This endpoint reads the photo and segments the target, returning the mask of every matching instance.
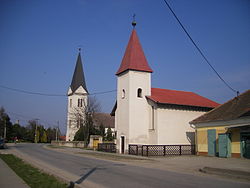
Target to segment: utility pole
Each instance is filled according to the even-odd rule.
[[[35,133],[35,143],[37,143],[37,128],[38,120],[40,119],[35,119],[36,124]]]
[[[56,134],[56,141],[60,140],[59,139],[58,137],[59,137],[58,131],[59,127],[59,121],[57,121]]]
[[[4,141],[6,138],[6,117],[4,120]]]

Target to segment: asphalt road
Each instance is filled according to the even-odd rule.
[[[150,188],[154,187],[159,188],[177,188],[184,187],[188,188],[199,187],[205,188],[218,187],[232,188],[239,187],[250,187],[248,183],[234,182],[229,180],[219,179],[215,177],[206,177],[202,176],[179,173],[163,170],[133,166],[121,163],[95,159],[81,156],[77,156],[46,149],[42,147],[44,145],[38,144],[18,144],[14,147],[18,150],[28,155],[34,159],[40,160],[54,167],[62,169],[62,170],[73,174],[82,177],[77,183],[80,183],[86,180],[91,181],[103,186],[113,188],[133,187],[134,188]]]

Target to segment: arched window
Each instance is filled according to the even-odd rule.
[[[72,99],[70,99],[70,107],[72,107]]]
[[[78,99],[78,107],[82,107],[83,105],[83,99]]]
[[[137,93],[137,97],[142,98],[142,89],[140,88],[138,88]]]
[[[122,99],[126,98],[125,97],[125,90],[123,88],[122,93]]]

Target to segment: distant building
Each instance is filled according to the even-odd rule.
[[[150,67],[147,61],[140,43],[135,28],[133,30],[120,66],[116,74],[117,76],[117,101],[111,113],[115,118],[115,129],[117,133],[117,139],[116,141],[118,152],[123,153],[127,152],[129,143],[130,144],[194,144],[194,129],[190,127],[189,122],[193,119],[201,115],[219,105],[219,104],[204,97],[198,95],[192,92],[169,90],[170,89],[151,88],[151,74],[153,71]]]
[[[81,56],[80,52],[79,52],[72,80],[71,84],[68,90],[68,97],[67,118],[67,124],[66,141],[73,141],[75,134],[79,129],[80,127],[81,121],[83,121],[83,112],[82,108],[84,108],[87,104],[88,95],[88,91],[86,85],[83,69],[82,63]]]
[[[84,74],[80,52],[79,52],[71,84],[68,90],[68,96],[67,117],[67,124],[66,141],[73,141],[76,133],[79,129],[81,124],[84,119],[83,108],[87,106],[88,98],[88,92],[85,80]],[[110,114],[104,113],[97,113],[93,114],[93,121],[95,128],[99,129],[102,124],[105,128],[105,132],[107,132],[107,128],[108,130],[109,126],[114,134],[114,117],[111,117]]]
[[[248,90],[237,97],[236,97],[221,105],[209,112],[197,118],[190,122],[191,125],[195,126],[196,130],[196,150],[198,155],[204,155],[224,157],[234,157],[238,158],[241,157],[250,158],[250,90]]]
[[[59,136],[59,140],[62,141],[66,141],[66,136]]]
[[[107,133],[107,129],[110,128],[114,136],[115,132],[115,118],[109,114],[107,113],[95,113],[93,116],[93,123],[95,128],[98,129],[99,129],[101,125],[105,128],[105,133]]]

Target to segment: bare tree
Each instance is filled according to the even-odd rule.
[[[89,143],[90,133],[91,135],[91,130],[93,130],[93,118],[95,114],[95,113],[100,111],[100,105],[98,101],[97,101],[95,97],[89,97],[85,100],[83,100],[83,104],[82,107],[74,107],[71,113],[70,114],[70,118],[72,122],[76,127],[78,130],[75,135],[74,141],[75,140],[83,140],[84,142],[84,147],[87,147]]]

